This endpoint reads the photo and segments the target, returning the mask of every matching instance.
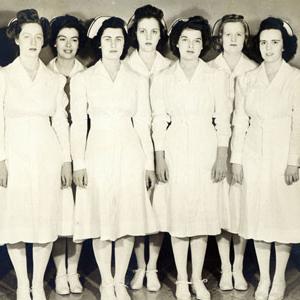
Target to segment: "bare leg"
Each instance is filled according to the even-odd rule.
[[[137,236],[139,237],[135,237],[134,251],[136,256],[137,264],[137,270],[135,270],[134,276],[132,279],[130,284],[132,289],[137,290],[142,288],[143,286],[143,282],[146,270],[145,253],[145,237],[143,236]]]

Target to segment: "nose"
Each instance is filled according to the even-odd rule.
[[[232,35],[231,36],[231,40],[232,42],[236,42],[236,35],[234,34]]]
[[[71,46],[71,42],[68,38],[66,41],[66,46],[69,47]]]
[[[147,32],[146,34],[146,38],[147,40],[151,40],[151,32]]]
[[[30,45],[32,46],[36,46],[36,40],[33,36],[30,41]]]
[[[116,43],[115,39],[111,39],[111,48],[115,48],[116,47]]]
[[[194,45],[192,41],[190,39],[188,42],[188,48],[193,48],[193,44]]]
[[[268,43],[267,41],[266,45],[266,49],[269,50],[271,49],[271,43]]]

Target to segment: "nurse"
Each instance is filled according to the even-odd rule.
[[[17,277],[17,300],[30,300],[30,287],[27,272],[27,264],[25,243],[33,243],[33,264],[32,295],[34,300],[46,300],[43,284],[44,274],[52,248],[52,244],[57,238],[59,234],[59,217],[62,198],[62,189],[70,186],[72,180],[67,117],[65,112],[66,98],[64,92],[65,78],[50,71],[39,58],[40,51],[47,42],[49,23],[47,19],[39,17],[37,11],[33,9],[18,11],[17,17],[9,23],[7,31],[8,36],[15,41],[19,48],[19,56],[9,65],[0,70],[0,99],[1,103],[0,118],[0,206],[0,244],[5,243]]]
[[[233,286],[237,290],[247,290],[248,285],[243,275],[243,260],[246,243],[247,241],[237,235],[240,215],[240,185],[230,186],[232,174],[228,172],[224,185],[224,193],[219,202],[219,208],[221,224],[223,230],[221,235],[217,235],[217,243],[221,260],[221,277],[219,285],[221,290],[232,290]],[[253,69],[257,66],[255,62],[249,59],[244,53],[248,48],[248,42],[250,34],[248,25],[243,16],[234,14],[224,16],[215,23],[213,31],[214,41],[214,48],[221,53],[216,58],[209,62],[210,66],[226,73],[226,86],[228,94],[228,103],[230,111],[233,111],[235,99],[235,88],[236,78]],[[233,240],[234,256],[234,263],[232,268],[230,260],[230,248],[231,240]]]
[[[259,30],[256,36],[256,45],[262,60],[261,65],[256,69],[247,73],[238,80],[236,95],[236,106],[233,122],[234,128],[232,142],[232,154],[231,158],[233,175],[233,180],[241,185],[241,214],[239,230],[239,234],[246,239],[253,239],[260,271],[260,281],[255,293],[255,300],[278,300],[283,299],[286,285],[285,278],[285,272],[292,244],[300,242],[300,223],[299,216],[300,206],[299,197],[300,193],[299,172],[300,142],[300,71],[287,63],[295,55],[297,47],[297,39],[288,23],[278,18],[269,17],[261,22]],[[269,291],[271,283],[270,276],[270,251],[272,242],[275,242],[276,267],[271,290]]]
[[[89,29],[88,36],[93,39],[100,58],[95,65],[71,79],[71,114],[72,118],[71,133],[71,149],[74,167],[74,179],[77,186],[75,212],[75,225],[74,240],[80,240],[92,238],[94,252],[101,275],[101,299],[131,299],[125,287],[125,277],[134,244],[134,237],[158,232],[154,215],[148,195],[148,190],[153,188],[155,180],[153,156],[153,149],[150,132],[151,116],[149,97],[148,81],[134,72],[122,61],[127,54],[128,44],[127,28],[123,20],[116,17],[99,17],[94,20]],[[111,271],[112,247],[113,240],[115,245],[115,273],[113,278]],[[87,113],[91,120],[91,127],[87,141]]]
[[[160,193],[161,199],[156,199],[164,203],[165,209],[165,221],[161,230],[170,233],[177,271],[176,294],[177,299],[191,299],[188,284],[192,283],[197,299],[208,300],[210,295],[202,280],[202,272],[207,243],[207,235],[219,235],[221,231],[218,214],[218,193],[222,186],[222,180],[226,177],[228,143],[230,136],[230,112],[228,108],[225,86],[225,74],[208,66],[200,57],[209,48],[210,34],[210,27],[207,21],[198,15],[187,19],[178,19],[173,24],[170,36],[170,46],[173,54],[179,58],[175,64],[155,77],[151,89],[151,103],[153,114],[153,137],[155,148],[157,176],[165,193]],[[189,282],[187,271],[187,256],[190,245],[192,256],[192,276]],[[212,124],[212,117],[215,116],[216,128]]]
[[[82,288],[77,271],[82,245],[81,243],[73,243],[72,239],[74,224],[73,220],[74,200],[71,188],[64,190],[62,205],[62,214],[60,236],[66,236],[69,238],[60,238],[54,243],[52,252],[54,261],[57,271],[55,281],[55,289],[57,294],[64,295],[71,293],[82,293]],[[76,57],[79,49],[83,47],[86,39],[86,31],[81,22],[76,17],[69,15],[59,16],[51,20],[50,24],[51,28],[50,46],[56,56],[49,62],[48,67],[53,71],[65,76],[67,82],[64,88],[69,100],[70,94],[70,78],[79,72],[83,71],[85,68],[81,62]],[[70,106],[68,102],[67,109],[69,120],[69,125],[71,122],[69,110]],[[72,187],[74,194],[75,192],[74,187]]]
[[[163,52],[166,47],[168,38],[166,24],[164,20],[162,10],[151,5],[146,5],[137,9],[128,24],[129,28],[128,32],[129,36],[130,45],[135,49],[128,58],[127,62],[133,70],[148,80],[150,84],[154,76],[155,76],[170,65],[171,61],[163,56]],[[163,233],[153,235],[149,236],[149,260],[146,266],[145,257],[145,250],[144,237],[136,237],[135,244],[135,251],[137,262],[137,269],[131,282],[131,289],[142,289],[145,274],[147,281],[147,289],[150,291],[158,291],[161,286],[157,274],[157,262],[163,239]],[[157,203],[153,203],[154,210],[156,208],[155,213],[158,218],[160,210]]]

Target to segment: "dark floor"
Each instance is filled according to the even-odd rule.
[[[249,300],[254,299],[254,291],[257,285],[259,275],[252,243],[249,241],[245,256],[245,266],[244,270],[246,278],[249,283],[249,289],[245,292],[229,291],[231,292],[222,292],[218,289],[219,271],[219,259],[214,240],[210,239],[208,247],[203,277],[208,279],[208,288],[211,292],[212,296],[212,300],[227,300],[242,299]],[[80,263],[79,270],[84,287],[84,293],[80,295],[59,296],[54,293],[54,280],[55,270],[52,262],[49,263],[45,277],[48,299],[53,300],[77,300],[81,299],[88,300],[100,300],[99,288],[100,278],[89,242],[87,242],[84,247]],[[176,271],[175,273],[173,258],[170,251],[169,239],[166,238],[159,261],[160,277],[162,281],[162,288],[159,292],[155,293],[148,292],[145,288],[139,291],[129,291],[133,300],[168,300],[175,299],[174,293],[175,291]],[[15,294],[16,282],[15,276],[10,264],[5,248],[0,248],[0,300],[16,300]],[[287,271],[287,283],[286,300],[300,300],[300,247],[296,246],[293,250],[289,263]],[[135,266],[135,262],[132,258],[127,278],[127,283],[129,283],[132,276],[132,270]],[[271,265],[274,265],[274,259],[272,255],[272,261]],[[31,272],[30,263],[29,261],[29,273]]]

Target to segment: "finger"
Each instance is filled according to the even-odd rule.
[[[215,176],[215,168],[214,165],[211,171],[211,178],[214,182]]]
[[[167,167],[165,172],[166,176],[166,183],[169,179],[169,171]]]
[[[285,177],[285,183],[288,185],[289,184],[288,179],[288,175],[286,173],[284,177]]]
[[[233,175],[231,179],[231,183],[233,186],[236,182],[237,183],[235,176]]]
[[[88,183],[88,177],[86,173],[83,178],[83,183],[84,187],[87,187]]]

